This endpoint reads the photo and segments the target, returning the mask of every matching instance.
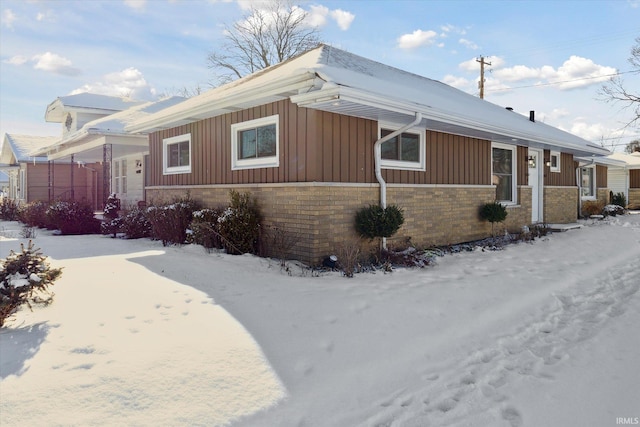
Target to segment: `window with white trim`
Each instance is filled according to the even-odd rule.
[[[426,170],[425,130],[418,128],[412,128],[381,144],[381,167],[389,169],[414,170],[418,170],[422,171]],[[379,138],[385,137],[398,129],[399,125],[393,125],[382,123],[379,127]]]
[[[124,159],[121,162],[121,190],[123,194],[127,194],[127,161],[128,160]]]
[[[119,192],[120,194],[120,162],[115,160],[114,165],[114,193],[118,194]]]
[[[185,134],[169,138],[163,139],[163,173],[165,174],[191,173],[191,134]]]
[[[279,115],[274,115],[268,117],[252,120],[231,125],[232,159],[232,170],[271,167],[279,167]]]
[[[516,204],[517,187],[516,178],[516,161],[517,147],[498,143],[492,143],[492,184],[496,186],[496,201],[507,204]]]
[[[581,167],[581,197],[587,199],[595,199],[596,195],[596,186],[595,181],[596,177],[595,166],[588,167]]]
[[[553,172],[561,172],[561,157],[560,152],[555,151],[551,151],[550,154],[550,171]]]

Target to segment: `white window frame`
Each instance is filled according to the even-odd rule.
[[[191,133],[185,134],[163,139],[163,144],[162,146],[163,152],[162,156],[163,160],[163,175],[175,174],[190,173],[192,170],[192,152]],[[169,160],[167,150],[170,145],[179,143],[187,141],[188,142],[189,152],[189,164],[187,165],[178,166],[170,167],[168,164]]]
[[[280,151],[279,122],[279,114],[270,116],[233,124],[231,126],[231,160],[232,170],[239,170],[259,168],[279,167]],[[274,156],[251,158],[253,159],[238,159],[238,146],[239,142],[238,137],[239,132],[269,125],[275,125],[276,150]]]
[[[561,172],[561,153],[557,151],[551,151],[550,154],[550,172],[554,172],[558,173]],[[557,159],[556,164],[556,166],[553,166],[553,160],[554,156]]]
[[[419,161],[417,162],[400,160],[380,159],[380,167],[386,169],[426,171],[426,130],[418,127],[414,127],[402,132],[404,133],[415,134],[419,136]],[[378,131],[378,139],[380,139],[382,134],[382,129],[393,131],[400,129],[403,126],[396,123],[384,122],[379,122]]]
[[[127,194],[127,159],[123,159],[122,161],[121,159],[121,166],[120,171],[121,169],[121,190],[123,194]]]
[[[119,195],[120,191],[120,162],[115,160],[114,165],[114,193]]]
[[[493,185],[497,188],[497,184],[494,184],[493,178],[494,174],[493,167],[493,149],[495,148],[505,150],[510,150],[512,153],[512,200],[499,200],[497,201],[506,206],[507,205],[517,205],[517,167],[518,163],[517,154],[518,151],[516,146],[494,142],[492,142],[491,149],[491,181]],[[497,197],[497,190],[496,192],[496,199]]]
[[[582,200],[597,200],[597,188],[596,169],[596,165],[590,165],[588,166],[582,166],[580,169],[580,196]],[[582,185],[583,169],[591,169],[592,171],[591,177],[592,181],[589,187],[593,194],[585,195],[583,193],[585,187]]]

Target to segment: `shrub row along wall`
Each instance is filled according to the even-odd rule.
[[[342,243],[356,238],[354,227],[355,214],[358,209],[379,202],[379,186],[375,184],[300,183],[296,184],[263,184],[175,187],[147,187],[147,199],[152,204],[159,204],[190,193],[191,197],[209,207],[227,206],[229,202],[229,191],[250,192],[256,199],[264,217],[266,226],[277,224],[297,237],[297,243],[289,256],[311,264],[317,264],[326,256],[337,252]],[[489,186],[391,185],[387,188],[387,203],[397,205],[404,210],[405,222],[394,238],[389,240],[390,244],[399,244],[410,237],[412,244],[419,246],[443,245],[468,241],[488,237],[491,233],[491,224],[479,219],[479,209],[482,204],[494,200],[496,188]],[[521,230],[522,226],[531,222],[531,188],[525,186],[518,189],[520,205],[508,208],[507,222],[495,229],[503,233],[504,227],[513,232]]]

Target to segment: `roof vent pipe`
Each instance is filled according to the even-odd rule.
[[[513,107],[505,107],[505,109],[509,111],[513,111]]]
[[[532,109],[529,113],[529,119],[531,122],[535,122],[535,111],[533,110]]]

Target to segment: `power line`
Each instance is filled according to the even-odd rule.
[[[489,90],[492,92],[507,91],[517,89],[549,86],[578,81],[583,81],[596,79],[600,79],[604,77],[612,77],[625,74],[632,73],[638,73],[638,71],[632,70],[628,71],[614,73],[597,76],[579,78],[554,82],[542,83],[531,85],[520,86],[504,88],[493,89]]]

